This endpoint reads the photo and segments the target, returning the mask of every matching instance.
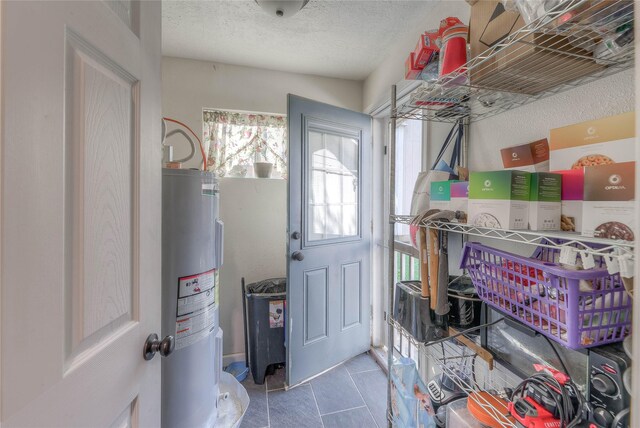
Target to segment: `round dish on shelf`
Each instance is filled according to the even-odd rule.
[[[509,413],[507,401],[488,392],[484,391],[470,393],[468,398],[467,405],[468,410],[479,423],[492,428],[501,428],[507,426],[515,426],[515,422]],[[489,408],[494,410],[486,410]]]

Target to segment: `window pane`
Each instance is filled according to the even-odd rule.
[[[310,131],[308,137],[309,147],[307,161],[311,168],[308,174],[307,191],[309,196],[306,224],[308,241],[313,241],[358,236],[359,232],[359,140],[317,131]]]
[[[395,214],[406,215],[410,214],[411,202],[415,182],[422,168],[422,160],[423,156],[422,149],[422,121],[416,120],[407,120],[398,124],[396,128],[396,132],[395,203]],[[409,229],[408,225],[397,224],[395,228],[395,233],[398,239],[402,241],[408,241]]]

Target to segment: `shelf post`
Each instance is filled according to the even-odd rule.
[[[391,316],[393,307],[395,270],[394,260],[395,234],[395,223],[390,216],[395,215],[395,157],[396,135],[396,85],[392,85],[391,90],[391,100],[390,129],[388,153],[389,171],[389,220],[388,253],[388,279],[387,302],[387,358],[388,377],[387,394],[387,415],[391,415],[391,369],[393,362],[394,338],[394,330],[392,324],[388,321]],[[388,418],[387,422],[388,428],[392,428],[391,420]]]

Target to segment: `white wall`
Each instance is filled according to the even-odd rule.
[[[286,95],[290,93],[352,110],[362,111],[362,81],[357,81],[291,73],[240,66],[168,57],[164,57],[162,63],[163,97],[163,115],[182,121],[189,126],[200,136],[202,135],[202,108],[216,108],[257,112],[286,114],[287,104]],[[189,153],[186,144],[175,148],[175,158],[179,158]],[[201,159],[197,157],[190,166],[197,166]]]
[[[634,70],[632,69],[536,102],[472,124],[470,128],[469,155],[469,167],[477,169],[499,169],[503,168],[499,151],[502,148],[534,141],[541,138],[548,138],[550,129],[584,121],[617,114],[634,110],[635,95]],[[635,154],[629,153],[629,160],[633,160]]]
[[[165,57],[162,64],[162,87],[163,115],[182,121],[192,128],[198,135],[202,135],[202,108],[212,108],[286,114],[287,103],[286,94],[290,93],[361,112],[362,102],[362,82],[282,72],[239,66]],[[220,273],[220,323],[225,333],[223,351],[225,355],[244,353],[242,310],[240,280],[243,275],[250,282],[271,277],[286,275],[286,181],[265,179],[241,179],[225,178],[220,181],[221,206],[220,217],[225,223],[225,261]],[[176,159],[182,157],[188,150],[186,144],[175,148]],[[188,167],[197,167],[200,161],[198,156]],[[178,137],[173,137],[178,145]]]
[[[241,289],[241,279],[244,275],[247,284],[263,279],[286,276],[286,207],[287,201],[286,180],[276,179],[222,178],[220,182],[220,216],[225,224],[224,263],[220,273],[220,324],[224,331],[224,355],[244,352]]]

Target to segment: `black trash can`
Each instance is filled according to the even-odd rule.
[[[245,285],[243,277],[242,286],[245,306],[245,341],[248,363],[255,383],[262,385],[268,368],[272,365],[286,363],[285,340],[286,278],[276,278],[268,279]]]

